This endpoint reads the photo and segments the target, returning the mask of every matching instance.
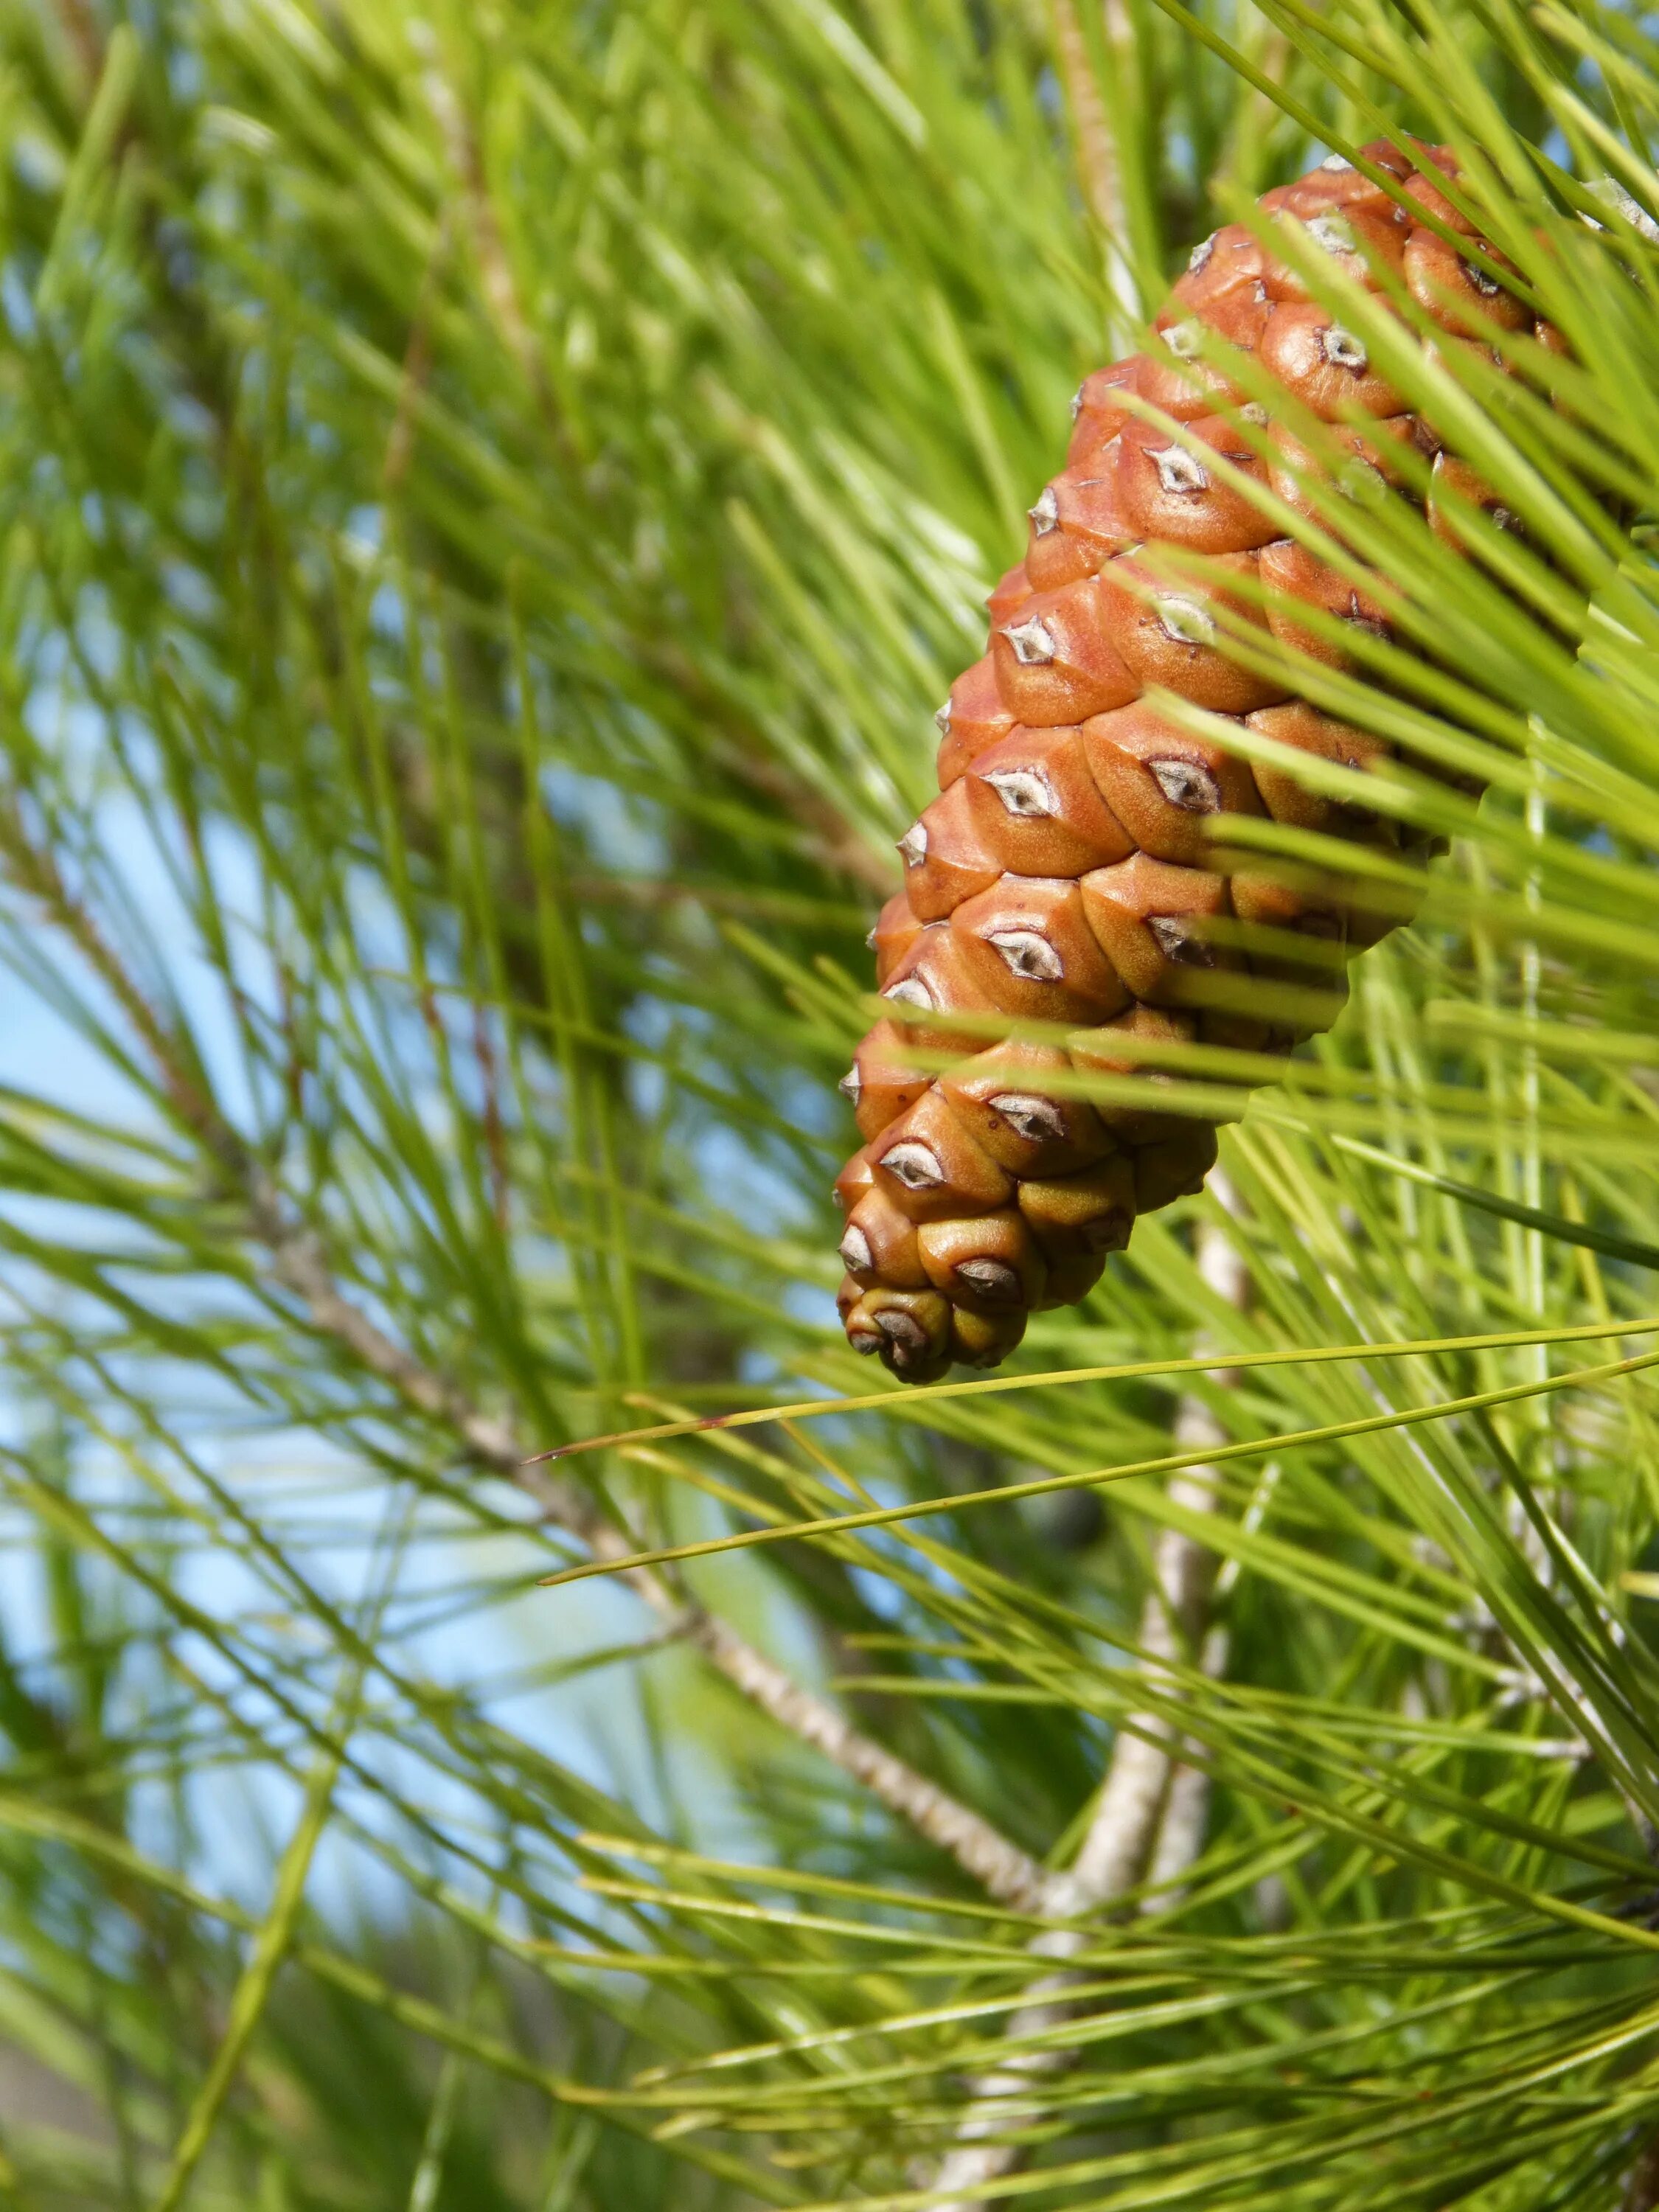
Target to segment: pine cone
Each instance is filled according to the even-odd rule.
[[[1205,467],[1206,450],[1305,514],[1308,455],[1194,345],[1202,326],[1250,355],[1377,476],[1398,487],[1400,448],[1410,443],[1431,467],[1429,520],[1455,544],[1456,509],[1434,496],[1445,488],[1509,520],[1469,469],[1449,456],[1294,272],[1243,226],[1228,225],[1199,246],[1155,325],[1162,347],[1094,373],[1079,392],[1066,466],[1032,507],[1027,553],[992,594],[989,652],[958,679],[939,714],[939,796],[899,842],[906,876],[872,933],[879,988],[894,1010],[865,1037],[844,1084],[865,1141],[836,1182],[846,1274],[838,1301],[849,1343],[912,1382],[935,1379],[954,1361],[994,1367],[1020,1341],[1028,1313],[1080,1299],[1142,1212],[1199,1189],[1217,1154],[1213,1121],[1160,1109],[1140,1047],[1194,1041],[1278,1054],[1335,1018],[1346,958],[1393,925],[1345,880],[1224,848],[1224,816],[1250,816],[1386,848],[1402,842],[1395,819],[1322,798],[1293,776],[1191,737],[1143,702],[1158,685],[1307,754],[1363,772],[1388,756],[1385,744],[1328,718],[1225,652],[1215,615],[1253,624],[1326,663],[1347,663],[1333,622],[1387,635],[1382,607],[1288,538],[1246,493]],[[1403,185],[1403,204],[1337,156],[1261,202],[1373,291],[1389,271],[1458,343],[1526,323],[1522,305],[1412,216],[1420,206],[1465,236],[1474,228],[1393,145],[1379,141],[1364,152]],[[1066,1049],[951,1028],[954,1014],[1070,1026]],[[1153,544],[1206,556],[1206,582],[1174,586],[1144,559]],[[1139,1078],[1144,1103],[1091,1104],[1080,1092],[1097,1075]],[[967,1055],[937,1079],[910,1062],[916,1050]],[[1124,404],[1132,397],[1182,425],[1186,444]],[[1455,177],[1451,155],[1424,147],[1425,161]]]

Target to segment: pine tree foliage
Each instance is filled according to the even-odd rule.
[[[1037,2207],[1636,2212],[1658,2200],[1658,81],[1646,19],[1601,0],[16,0],[0,20],[0,872],[3,1607],[0,1671],[0,2202],[24,2207],[899,2209],[953,2203],[952,2145],[995,2145],[980,2197]],[[872,1011],[862,937],[932,776],[930,710],[981,643],[982,599],[1059,456],[1079,376],[1134,341],[1195,239],[1324,151],[1407,131],[1457,148],[1486,232],[1571,354],[1438,354],[1320,275],[1413,402],[1449,426],[1520,527],[1467,515],[1459,553],[1401,505],[1313,495],[1393,596],[1399,640],[1308,679],[1322,704],[1402,749],[1387,805],[1443,843],[1415,923],[1364,957],[1342,1021],[1282,1068],[1212,1049],[1165,1072],[1231,1086],[1224,1185],[1146,1220],[1081,1309],[1040,1316],[1005,1374],[899,1395],[841,1342],[829,1180],[848,1143],[833,1083]],[[1129,1875],[1088,1911],[1064,1881],[1127,1744],[1178,1748]],[[1157,1629],[1170,1540],[1207,1562],[1200,1607]],[[629,1432],[585,1457],[528,1468],[530,1452]],[[1285,865],[1318,867],[1320,840],[1275,832]],[[1423,891],[1379,857],[1378,900]]]

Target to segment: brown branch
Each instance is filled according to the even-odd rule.
[[[105,51],[101,32],[87,0],[58,0],[55,12],[83,81],[83,90],[89,95],[97,85],[104,64]]]
[[[1096,82],[1087,46],[1074,0],[1054,0],[1054,43],[1073,119],[1078,166],[1088,204],[1098,225],[1111,237],[1121,234],[1122,224],[1121,188],[1117,147]],[[1109,0],[1103,25],[1115,46],[1121,40],[1121,0]]]
[[[268,1171],[221,1114],[194,1069],[191,1057],[128,971],[88,909],[64,882],[55,855],[35,845],[14,800],[0,802],[0,854],[15,882],[42,905],[114,996],[149,1054],[165,1097],[244,1204],[249,1229],[268,1252],[271,1279],[302,1303],[313,1326],[427,1419],[450,1431],[471,1459],[513,1481],[535,1500],[545,1518],[579,1539],[595,1557],[619,1561],[638,1549],[635,1539],[608,1520],[583,1486],[526,1462],[527,1445],[509,1421],[479,1409],[457,1382],[419,1360],[341,1291],[315,1231],[292,1218]],[[755,1706],[854,1778],[935,1847],[947,1853],[996,1900],[1020,1911],[1040,1910],[1049,1878],[1038,1863],[989,1822],[855,1728],[830,1703],[796,1684],[785,1669],[654,1571],[632,1568],[623,1577],[672,1631],[696,1648]]]
[[[688,1599],[651,1570],[635,1569],[623,1577],[672,1629],[700,1650],[742,1694],[782,1728],[860,1782],[934,1846],[950,1854],[993,1898],[1018,1910],[1038,1909],[1048,1879],[1037,1863],[988,1821],[852,1725],[832,1705],[794,1682],[787,1671],[702,1605]],[[255,1226],[270,1253],[276,1279],[303,1300],[314,1326],[341,1345],[422,1413],[452,1429],[472,1456],[526,1490],[550,1521],[579,1537],[596,1557],[621,1559],[635,1548],[633,1538],[605,1519],[587,1494],[570,1481],[526,1463],[525,1443],[505,1422],[478,1412],[456,1387],[414,1358],[340,1292],[310,1231],[296,1231],[271,1213],[269,1200],[256,1206]]]
[[[537,339],[525,307],[491,195],[482,149],[471,118],[444,68],[440,42],[430,24],[417,16],[409,23],[409,39],[420,63],[422,88],[453,177],[460,187],[485,303],[495,327],[526,384],[560,459],[570,465],[578,459],[568,426],[556,402]]]
[[[1626,2175],[1621,2201],[1621,2212],[1655,2212],[1659,2206],[1659,2139],[1649,2143]]]
[[[1103,239],[1109,331],[1114,339],[1126,338],[1139,309],[1139,290],[1127,250],[1127,234],[1120,145],[1097,79],[1075,0],[1054,0],[1054,34],[1057,63],[1072,117],[1078,168],[1085,200]],[[1136,58],[1134,35],[1123,0],[1101,0],[1101,29],[1109,68],[1117,80],[1116,97],[1132,99]]]
[[[1071,1869],[1049,1878],[1042,1910],[1058,1922],[1098,1911],[1144,1881],[1169,1890],[1201,1852],[1208,1816],[1209,1777],[1199,1765],[1182,1763],[1180,1735],[1167,1717],[1146,1713],[1121,1723],[1093,1816]],[[941,2196],[934,2212],[988,2212],[980,2192],[1017,2169],[1024,2153],[1018,2142],[997,2139],[1030,2109],[1033,2089],[1072,2064],[1075,2052],[1053,2045],[1016,2056],[972,2083],[970,2108],[931,2185]],[[1215,1676],[1225,1668],[1228,1646],[1224,1630],[1206,1627],[1217,1574],[1216,1554],[1194,1537],[1172,1529],[1162,1532],[1155,1547],[1153,1587],[1143,1607],[1139,1638],[1146,1678],[1154,1680],[1188,1653],[1198,1652],[1205,1671]],[[1206,1224],[1199,1231],[1198,1266],[1210,1286],[1241,1310],[1248,1300],[1249,1278],[1233,1243]],[[1011,2016],[1010,2036],[1017,2044],[1041,2036],[1066,2020],[1070,1976],[1060,1971],[1036,1980],[1030,2002]],[[1187,1446],[1218,1445],[1224,1435],[1208,1405],[1190,1395],[1182,1399],[1176,1423],[1176,1440]],[[1190,1511],[1213,1510],[1215,1470],[1196,1465],[1171,1480],[1170,1498]],[[1059,1961],[1075,1956],[1090,1940],[1085,1929],[1071,1923],[1044,1933],[1031,1944],[1033,1956]],[[1219,1176],[1214,1182],[1225,1204],[1231,1197]]]

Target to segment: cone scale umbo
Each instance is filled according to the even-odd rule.
[[[1200,246],[1154,325],[1156,345],[1091,375],[1079,392],[1066,466],[1032,507],[1027,552],[992,594],[988,653],[958,678],[939,714],[939,795],[899,841],[903,883],[870,937],[890,1013],[863,1039],[844,1084],[865,1141],[836,1182],[846,1274],[838,1300],[848,1341],[909,1381],[933,1380],[953,1362],[994,1366],[1021,1340],[1028,1314],[1083,1297],[1141,1213],[1199,1189],[1217,1154],[1214,1121],[1160,1103],[1157,1051],[1194,1043],[1279,1054],[1335,1018],[1346,958],[1393,926],[1348,877],[1299,871],[1225,843],[1226,817],[1250,817],[1386,849],[1411,841],[1394,817],[1321,796],[1306,781],[1193,735],[1146,703],[1160,689],[1318,761],[1365,773],[1388,758],[1389,746],[1324,714],[1227,647],[1227,629],[1246,624],[1317,660],[1346,666],[1343,630],[1387,637],[1383,607],[1282,531],[1255,486],[1308,516],[1309,454],[1224,372],[1204,331],[1244,354],[1354,453],[1357,467],[1401,489],[1400,451],[1411,445],[1435,531],[1455,544],[1460,502],[1509,520],[1486,489],[1387,384],[1364,345],[1249,228],[1229,224]],[[1419,148],[1422,169],[1386,141],[1364,149],[1371,165],[1399,180],[1397,198],[1337,156],[1260,204],[1369,290],[1402,286],[1455,344],[1528,326],[1529,313],[1481,264],[1502,260],[1482,239],[1471,262],[1417,218],[1425,210],[1454,234],[1476,235],[1431,179],[1456,166],[1441,149]],[[1063,1037],[1065,1044],[988,1039],[988,1018]],[[1204,580],[1175,580],[1158,549],[1202,557]]]

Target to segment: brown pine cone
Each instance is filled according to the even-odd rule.
[[[838,1300],[849,1343],[912,1382],[935,1379],[954,1361],[993,1367],[1019,1342],[1028,1314],[1082,1297],[1141,1212],[1199,1189],[1217,1154],[1212,1121],[1164,1110],[1134,1045],[1199,1042],[1279,1054],[1335,1018],[1346,958],[1390,927],[1343,878],[1224,850],[1218,817],[1246,815],[1382,848],[1401,842],[1391,818],[1322,797],[1291,776],[1187,734],[1144,703],[1157,685],[1310,756],[1363,772],[1389,756],[1384,743],[1322,714],[1223,649],[1218,611],[1338,667],[1350,663],[1334,626],[1386,636],[1382,606],[1287,538],[1247,492],[1206,466],[1206,452],[1305,514],[1308,454],[1281,430],[1260,451],[1269,415],[1197,351],[1204,329],[1249,354],[1353,452],[1355,467],[1399,488],[1403,447],[1433,462],[1429,520],[1455,544],[1459,501],[1496,506],[1472,471],[1448,454],[1295,272],[1243,226],[1229,225],[1200,245],[1154,325],[1162,349],[1100,369],[1079,391],[1066,465],[1032,507],[1027,553],[993,593],[988,653],[959,678],[939,714],[939,796],[899,842],[906,876],[870,939],[892,1016],[869,1032],[844,1083],[865,1144],[837,1180],[846,1276]],[[1400,202],[1337,156],[1261,202],[1370,289],[1401,283],[1456,344],[1524,325],[1528,312],[1492,277],[1413,219],[1419,205],[1464,236],[1474,228],[1396,148],[1380,141],[1364,153],[1404,186]],[[987,1040],[985,1016],[1072,1026],[1068,1047]],[[1143,558],[1151,544],[1206,556],[1206,581],[1176,586]],[[1097,1076],[1141,1078],[1146,1103],[1094,1104],[1082,1094]],[[918,1048],[965,1056],[937,1080],[907,1060]],[[1124,404],[1132,398],[1182,424],[1185,444]],[[1455,176],[1452,156],[1425,146],[1420,158]],[[906,1024],[906,1007],[945,1018]]]

